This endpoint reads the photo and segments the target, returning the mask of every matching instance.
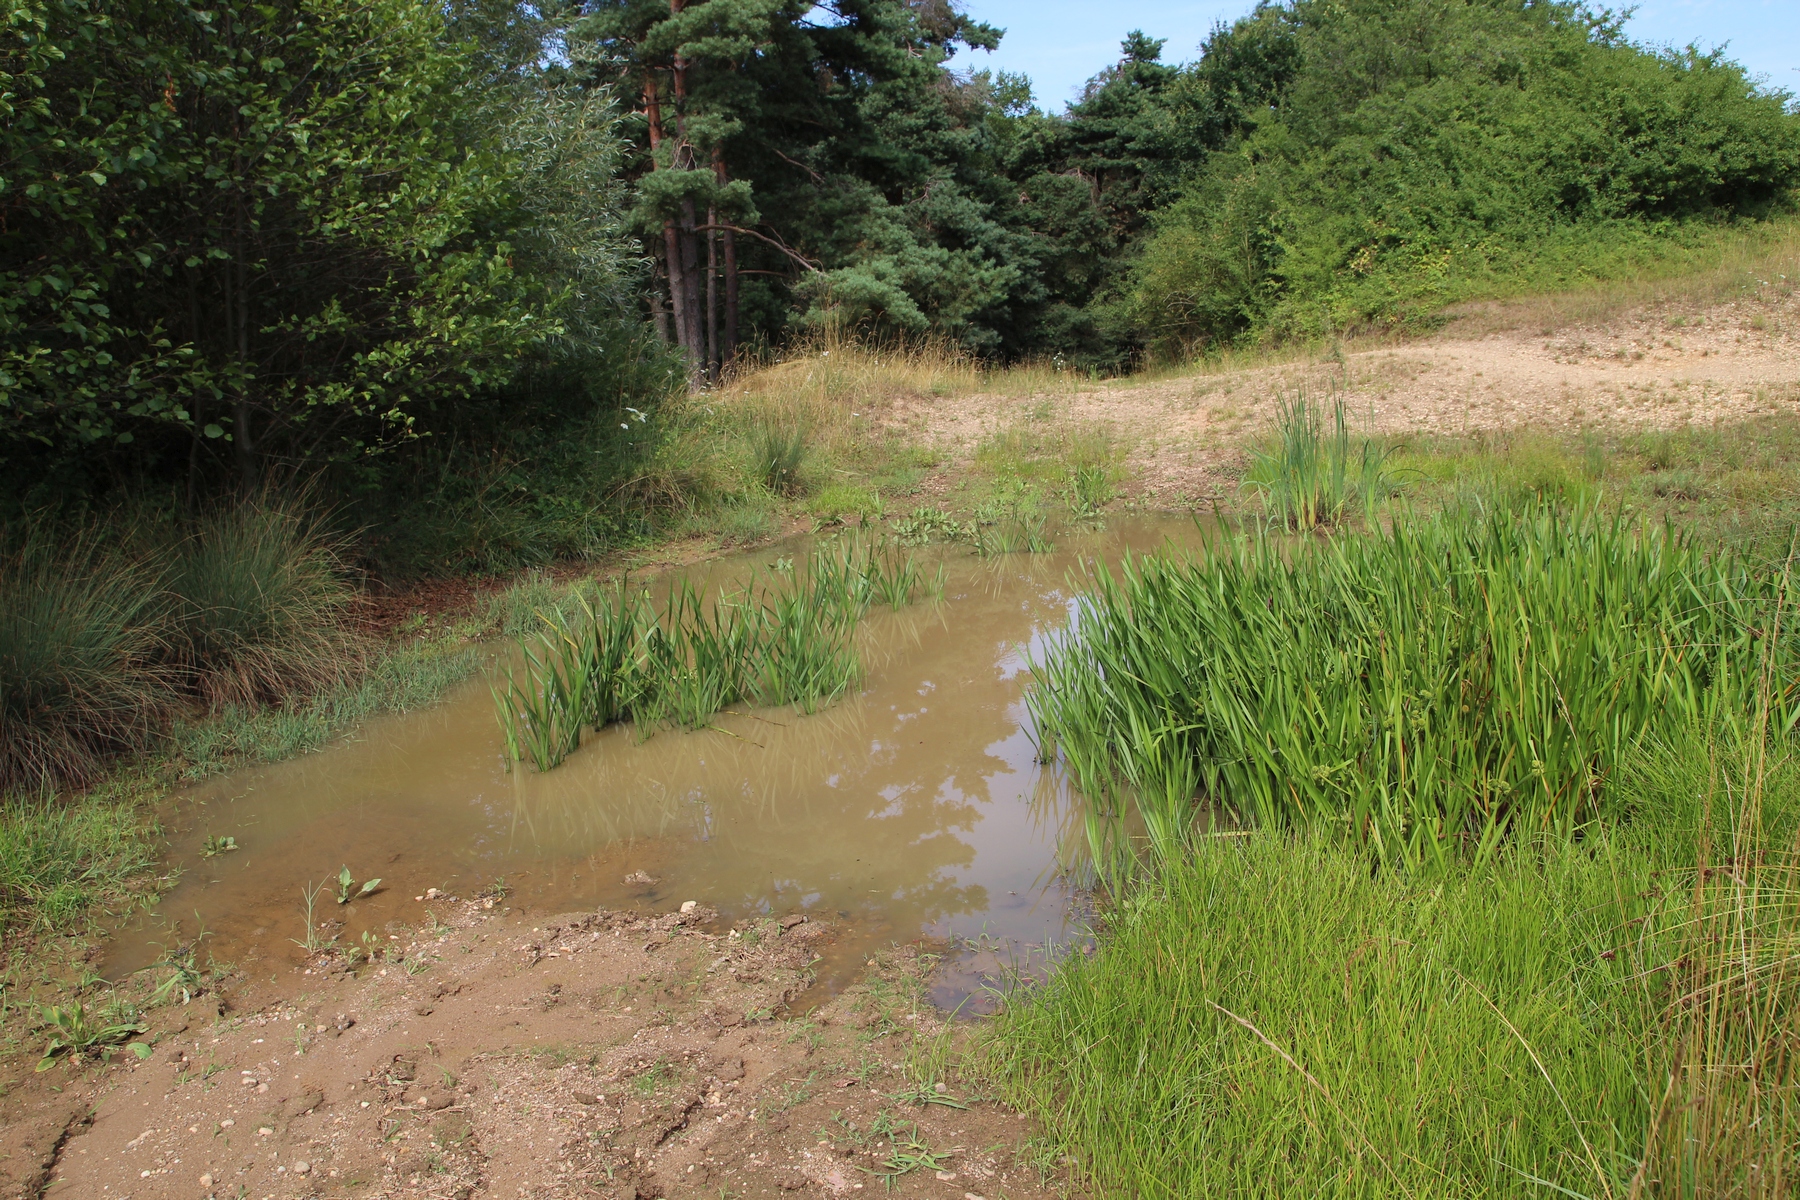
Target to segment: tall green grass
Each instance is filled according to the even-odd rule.
[[[1723,770],[1700,739],[1682,740],[1675,752],[1650,750],[1625,787],[1657,817],[1575,843],[1557,838],[1514,840],[1483,863],[1459,860],[1440,872],[1371,871],[1366,851],[1338,832],[1317,829],[1202,840],[1112,910],[1099,954],[1067,957],[1041,989],[1015,992],[989,1035],[989,1064],[1008,1099],[1040,1117],[1098,1195],[1157,1197],[1777,1197],[1794,1190],[1800,1125],[1800,869],[1791,842],[1800,771],[1789,757],[1772,772],[1783,814],[1749,815],[1747,797],[1762,786],[1740,754]]]
[[[1243,825],[1327,826],[1347,831],[1386,859],[1414,863],[1491,853],[1511,835],[1569,837],[1621,805],[1608,783],[1640,744],[1701,722],[1746,720],[1770,649],[1778,683],[1771,703],[1783,732],[1800,720],[1796,635],[1776,632],[1788,574],[1723,552],[1710,553],[1673,530],[1641,527],[1594,512],[1532,507],[1520,514],[1463,512],[1394,521],[1390,529],[1323,542],[1258,533],[1215,542],[1191,562],[1154,555],[1096,573],[1072,629],[1038,662],[1029,702],[1046,749],[1059,749],[1090,808],[1090,835],[1102,871],[1129,870],[1128,832],[1140,823],[1157,858],[1171,859],[1190,844],[1203,805]]]
[[[1303,390],[1278,396],[1276,422],[1271,435],[1251,450],[1252,463],[1244,486],[1258,494],[1271,520],[1285,529],[1300,530],[1335,527],[1346,520],[1360,504],[1367,522],[1373,523],[1374,508],[1393,488],[1387,465],[1388,451],[1372,438],[1352,439],[1343,398],[1335,396],[1329,408],[1312,400]]]
[[[266,498],[257,503],[223,507],[198,519],[169,552],[167,639],[175,662],[210,706],[276,703],[344,681],[359,668],[365,648],[343,621],[354,592],[348,582],[337,544],[299,503]]]
[[[491,686],[510,762],[531,761],[541,772],[555,767],[579,746],[583,730],[631,720],[644,735],[661,726],[700,728],[731,703],[795,704],[809,712],[854,687],[862,668],[852,640],[859,620],[872,602],[899,608],[930,588],[911,556],[883,545],[845,539],[816,549],[802,562],[779,562],[771,576],[710,598],[686,579],[675,583],[659,607],[643,589],[622,581],[608,592],[576,592],[573,611],[566,605],[541,612],[542,630],[518,641],[519,661]]]

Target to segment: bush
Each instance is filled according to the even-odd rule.
[[[1243,337],[1328,335],[1345,330],[1427,325],[1444,305],[1466,298],[1620,278],[1707,248],[1720,225],[1761,218],[1790,206],[1800,177],[1800,123],[1782,92],[1761,88],[1729,60],[1690,51],[1657,53],[1629,44],[1613,23],[1570,3],[1445,3],[1441,0],[1282,0],[1216,32],[1171,101],[1176,122],[1222,111],[1236,113],[1233,137],[1193,157],[1182,197],[1158,213],[1134,273],[1132,307],[1142,335],[1174,352]],[[1270,80],[1257,73],[1277,59],[1283,66]]]

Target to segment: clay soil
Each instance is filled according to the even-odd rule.
[[[485,901],[437,897],[420,902],[417,928],[384,942],[374,962],[332,953],[144,1012],[146,1057],[125,1046],[34,1071],[31,1058],[13,1063],[0,1113],[4,1195],[147,1200],[332,1197],[712,1197],[897,1195],[995,1199],[1069,1194],[1036,1158],[1036,1125],[995,1102],[950,1066],[970,1027],[950,1026],[922,997],[936,955],[923,943],[877,953],[855,985],[814,1005],[810,970],[837,931],[798,915],[720,926],[714,912],[584,912],[537,918]]]

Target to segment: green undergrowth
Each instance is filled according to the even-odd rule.
[[[15,932],[54,932],[80,928],[94,911],[117,910],[151,887],[148,877],[157,860],[157,826],[144,797],[147,790],[141,779],[120,777],[76,797],[9,797],[0,808],[0,931],[10,940]]]
[[[1099,1194],[1174,1197],[1670,1196],[1787,1194],[1795,1181],[1791,1152],[1800,1124],[1791,1015],[1800,996],[1800,870],[1792,851],[1800,766],[1784,757],[1759,781],[1757,768],[1717,763],[1726,743],[1689,742],[1641,758],[1621,785],[1648,817],[1583,840],[1519,840],[1488,861],[1417,872],[1373,870],[1365,849],[1328,830],[1207,838],[1126,897],[1109,916],[1100,953],[1067,957],[1044,988],[1017,993],[990,1033],[989,1063],[1013,1102],[1043,1119]]]
[[[1800,519],[1800,421],[1784,414],[1715,425],[1623,432],[1594,429],[1570,436],[1528,431],[1497,432],[1458,438],[1418,437],[1389,444],[1388,478],[1421,508],[1476,502],[1510,508],[1536,501],[1593,505],[1674,523],[1711,541],[1767,556],[1786,554],[1788,534]]]

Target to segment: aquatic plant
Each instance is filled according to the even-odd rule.
[[[704,728],[721,709],[738,702],[766,705],[792,704],[810,712],[853,688],[863,669],[852,642],[857,625],[871,601],[901,608],[926,587],[911,556],[883,544],[846,539],[815,550],[803,562],[777,561],[768,575],[710,598],[686,579],[673,583],[659,608],[644,588],[622,581],[609,590],[581,592],[574,605],[543,611],[539,632],[518,642],[518,661],[490,684],[509,763],[530,761],[541,771],[555,767],[579,746],[583,729],[597,729],[616,721],[632,721],[645,736],[658,727]]]
[[[1386,450],[1372,438],[1361,438],[1352,443],[1343,398],[1334,396],[1329,408],[1316,403],[1302,390],[1278,396],[1275,429],[1267,442],[1251,449],[1252,465],[1244,486],[1260,495],[1266,513],[1277,525],[1292,530],[1328,528],[1344,522],[1356,502],[1363,504],[1366,519],[1372,522],[1375,503],[1391,491]]]
[[[1609,809],[1609,779],[1635,747],[1700,720],[1745,718],[1768,651],[1774,656],[1776,726],[1785,733],[1800,719],[1799,644],[1778,621],[1787,573],[1702,549],[1672,530],[1639,527],[1595,514],[1536,507],[1519,514],[1458,512],[1322,543],[1257,533],[1213,542],[1196,559],[1128,558],[1117,573],[1097,571],[1071,630],[1034,665],[1035,686],[1028,698],[1045,749],[1058,749],[1089,806],[1090,838],[1100,870],[1128,869],[1127,816],[1142,822],[1156,857],[1167,859],[1188,842],[1201,804],[1240,825],[1329,825],[1347,830],[1388,860],[1440,860],[1460,849],[1487,855],[1513,832],[1571,837]]]
[[[353,900],[368,896],[378,889],[382,881],[379,877],[366,880],[358,886],[347,864],[342,866],[336,880],[336,901],[340,906],[348,904]]]

